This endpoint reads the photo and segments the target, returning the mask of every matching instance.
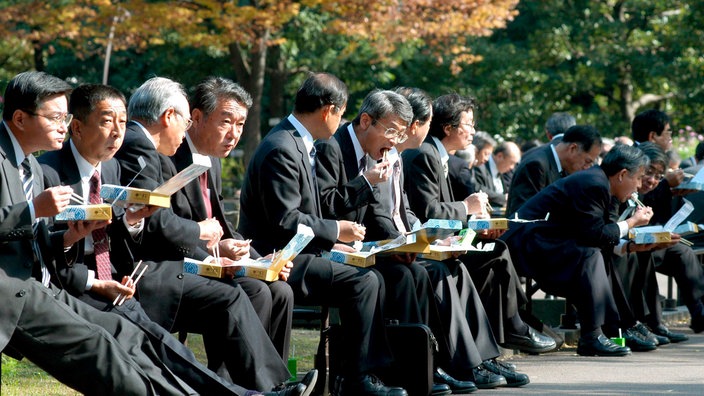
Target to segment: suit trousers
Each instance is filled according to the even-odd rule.
[[[678,287],[683,303],[689,307],[704,297],[704,270],[695,255],[691,248],[682,244],[678,244],[668,248],[656,251],[652,253],[656,271],[663,274],[674,277]]]
[[[288,281],[293,289],[296,303],[302,305],[325,305],[339,308],[341,323],[341,338],[345,341],[339,356],[330,356],[340,362],[341,374],[346,378],[355,381],[365,374],[389,365],[391,360],[383,319],[383,281],[374,271],[333,262],[312,254],[300,254],[293,260],[294,266]]]
[[[377,262],[373,269],[381,275],[384,281],[385,297],[384,315],[386,319],[397,320],[401,323],[417,323],[429,325],[430,321],[431,310],[436,310],[432,296],[432,288],[428,274],[424,266],[415,261],[409,264],[397,262],[387,257],[378,257]]]
[[[502,240],[495,240],[494,250],[490,252],[469,252],[459,257],[466,267],[470,274],[483,303],[496,339],[500,344],[504,342],[504,336],[514,331],[511,320],[514,316],[518,315],[518,307],[523,305],[528,301],[520,284],[520,281],[513,264],[507,245]]]
[[[86,293],[79,297],[80,300],[99,310],[116,314],[130,321],[140,328],[148,336],[160,359],[166,366],[191,387],[200,394],[207,395],[231,395],[242,396],[248,391],[236,385],[231,384],[198,361],[190,349],[180,342],[161,326],[151,320],[145,312],[138,301],[134,298],[127,300],[120,306],[113,306],[111,301],[101,296],[91,293]]]
[[[431,327],[439,343],[439,356],[438,365],[457,379],[472,379],[471,370],[485,360],[497,357],[500,353],[480,297],[465,264],[459,260],[451,259],[442,262],[428,260],[424,262],[433,287],[434,297],[439,314],[439,321],[431,320]]]
[[[218,370],[224,361],[227,372],[217,372],[226,378],[228,373],[233,382],[245,388],[261,391],[268,391],[286,381],[290,375],[286,366],[269,339],[246,294],[239,286],[228,285],[217,280],[189,274],[183,274],[183,289],[179,309],[175,319],[173,331],[185,331],[203,335],[204,344],[209,363],[208,368]],[[141,300],[142,306],[159,302]]]
[[[264,328],[282,359],[287,360],[289,356],[290,340],[293,313],[294,301],[293,291],[288,283],[282,281],[268,282],[264,282],[260,280],[247,277],[239,277],[232,280],[232,283],[239,285],[247,295]]]
[[[10,341],[10,346],[63,383],[87,395],[180,395],[197,393],[178,378],[161,362],[146,335],[130,322],[114,314],[99,311],[77,300],[64,291],[46,288],[36,281],[28,280],[23,288],[25,295],[25,305],[17,328]]]

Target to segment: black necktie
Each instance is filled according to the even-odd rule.
[[[312,191],[314,198],[316,208],[315,208],[318,216],[322,217],[322,213],[320,208],[319,197],[319,190],[317,178],[317,165],[316,156],[317,152],[314,146],[311,149],[309,154],[310,156],[312,175],[313,191]]]

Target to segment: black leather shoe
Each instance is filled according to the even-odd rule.
[[[502,347],[509,349],[515,349],[530,353],[542,353],[550,351],[556,348],[556,343],[554,339],[539,332],[528,325],[528,335],[523,335],[509,334],[505,336],[505,341]]]
[[[434,376],[433,375],[434,382],[448,385],[453,393],[458,394],[469,393],[477,391],[478,389],[474,382],[470,381],[461,381],[454,378],[448,374],[440,368],[435,369]]]
[[[298,384],[283,386],[271,392],[263,393],[264,396],[309,396],[314,389],[318,376],[318,372],[316,369],[312,369],[306,373],[306,374]]]
[[[626,341],[626,345],[634,352],[642,352],[651,351],[657,349],[656,341],[648,339],[643,335],[634,327],[632,327],[623,332],[623,337]]]
[[[691,321],[690,327],[693,331],[695,333],[699,333],[703,331],[704,331],[704,315],[695,315],[697,316],[692,316]]]
[[[341,395],[336,396],[406,396],[408,395],[405,389],[398,387],[389,387],[384,385],[382,381],[373,375],[365,375],[361,380],[356,383],[352,383],[347,381],[343,382]]]
[[[269,392],[262,392],[261,395],[266,396],[303,396],[306,390],[306,386],[301,383],[297,384],[288,386],[281,390]]]
[[[501,375],[505,378],[507,382],[506,386],[513,387],[517,387],[525,385],[531,382],[528,375],[509,370],[504,367],[495,359],[483,361],[482,365],[485,369],[495,374]]]
[[[501,386],[507,385],[507,379],[501,375],[496,374],[487,370],[481,365],[472,369],[473,377],[473,381],[479,389],[492,389]]]
[[[651,331],[655,334],[661,336],[667,337],[672,343],[676,343],[686,341],[689,339],[687,335],[680,333],[671,332],[666,326],[660,324],[652,328]]]
[[[621,347],[602,334],[595,338],[588,338],[580,337],[578,342],[577,353],[583,356],[623,356],[631,354],[631,349],[628,347]]]
[[[647,339],[655,342],[657,346],[665,345],[671,343],[668,337],[658,335],[652,332],[649,327],[639,321],[634,327],[640,333]]]
[[[452,394],[452,390],[450,389],[449,385],[445,384],[434,383],[432,387],[431,394],[431,396],[444,396]]]

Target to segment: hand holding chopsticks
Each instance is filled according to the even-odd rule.
[[[113,302],[113,306],[119,306],[123,304],[126,299],[126,296],[120,293]],[[134,279],[133,286],[137,287],[136,286],[138,282],[148,268],[148,264],[144,264],[136,279]],[[128,285],[131,280],[132,281],[135,274],[143,263],[141,259],[135,267],[133,271],[128,278],[127,283]]]

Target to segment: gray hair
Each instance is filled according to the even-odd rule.
[[[488,146],[495,148],[498,146],[497,142],[489,133],[482,131],[477,131],[473,138],[472,143],[476,148],[477,150],[481,150]]]
[[[356,125],[360,124],[361,114],[366,113],[375,121],[381,119],[391,114],[395,115],[402,119],[407,125],[412,122],[414,115],[412,107],[405,97],[393,91],[375,89],[366,96],[361,106],[359,113],[352,123]]]
[[[576,125],[576,121],[575,117],[568,113],[564,112],[556,112],[551,115],[547,121],[545,125],[545,130],[553,136],[566,132],[571,126]]]
[[[156,122],[163,113],[169,108],[173,108],[182,116],[187,117],[189,112],[187,108],[183,108],[182,102],[179,102],[179,98],[183,97],[185,102],[186,94],[183,86],[179,83],[167,78],[159,77],[154,77],[143,83],[133,94],[130,98],[128,106],[128,114],[130,119],[138,119],[144,121],[145,125],[150,125]]]

